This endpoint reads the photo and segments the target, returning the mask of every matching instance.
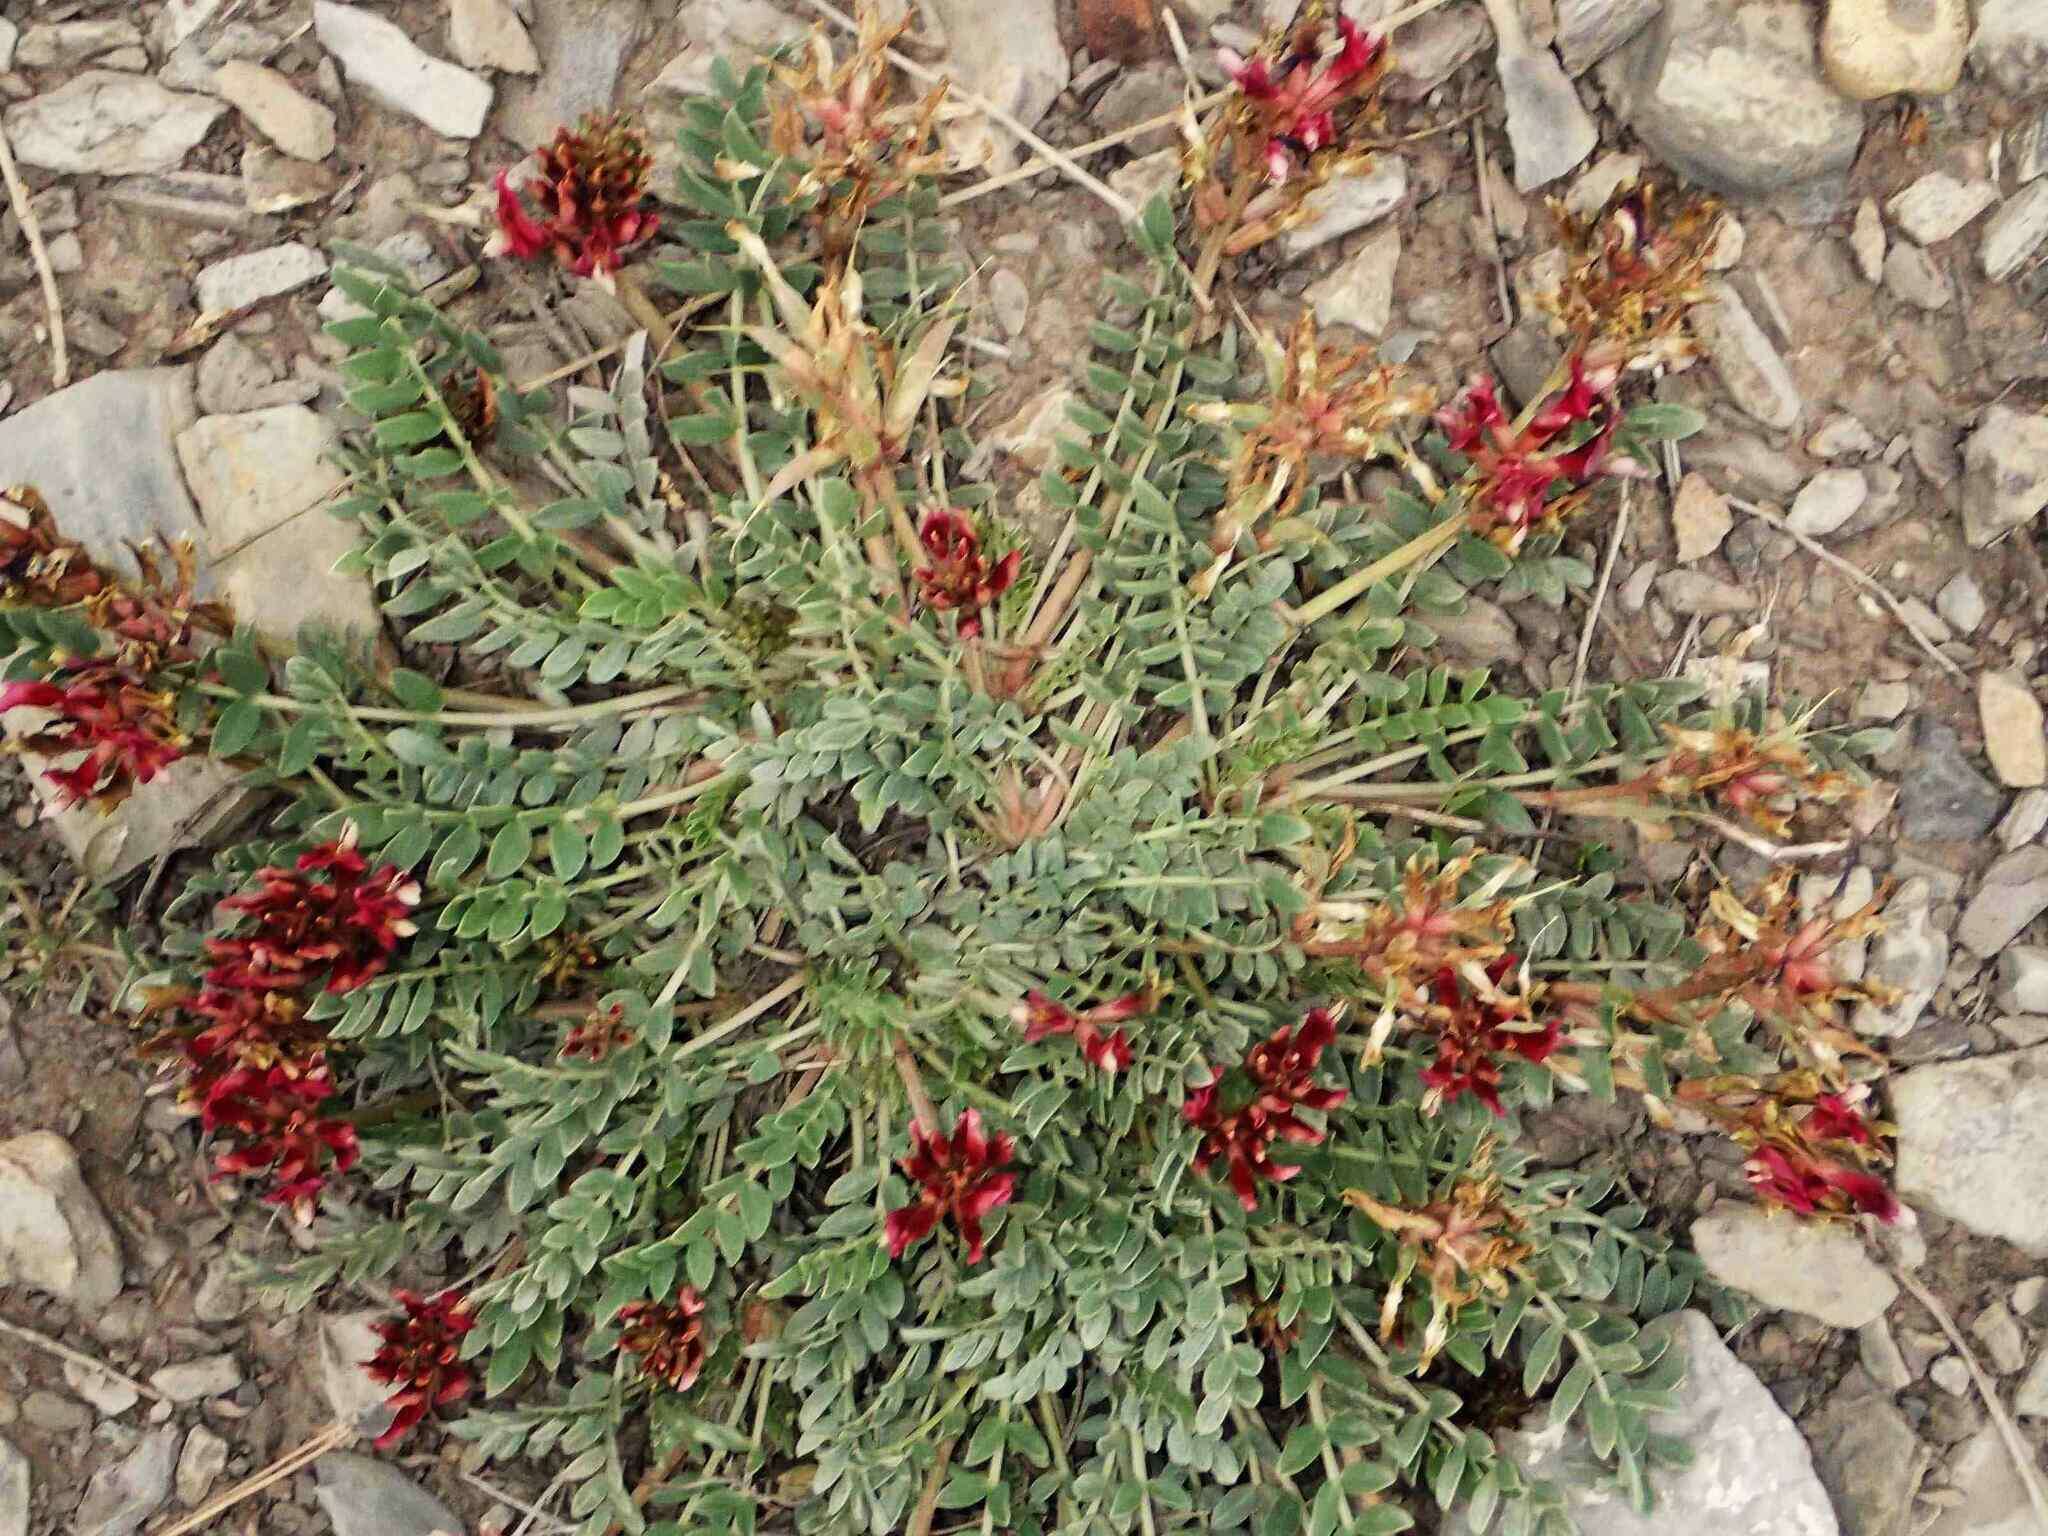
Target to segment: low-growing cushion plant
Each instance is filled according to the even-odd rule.
[[[1826,952],[1870,922],[1801,921],[1783,878],[1692,915],[1626,890],[1596,834],[1689,821],[1764,846],[1849,788],[1861,747],[1752,699],[1706,703],[1679,681],[1599,681],[1528,696],[1433,659],[1433,623],[1474,587],[1556,603],[1592,573],[1559,550],[1567,519],[1599,519],[1697,420],[1648,392],[1691,355],[1685,326],[1716,215],[1629,188],[1595,219],[1563,223],[1567,267],[1549,302],[1565,363],[1518,411],[1481,378],[1446,404],[1368,351],[1252,327],[1233,296],[1239,265],[1351,172],[1386,50],[1346,23],[1325,60],[1314,22],[1250,62],[1186,148],[1183,183],[1132,221],[1048,469],[1015,496],[979,479],[961,259],[939,214],[941,95],[897,101],[872,18],[849,59],[814,44],[688,104],[673,217],[656,232],[639,130],[613,118],[564,129],[525,188],[500,180],[496,252],[613,284],[649,328],[613,359],[609,388],[521,389],[492,345],[361,253],[339,269],[353,430],[340,499],[404,662],[313,634],[283,654],[198,597],[189,559],[113,574],[19,489],[0,522],[9,707],[35,707],[54,800],[114,804],[190,751],[237,763],[266,802],[257,833],[188,881],[134,1000],[218,1161],[307,1229],[305,1256],[259,1277],[283,1305],[408,1282],[370,1371],[392,1391],[380,1445],[442,1429],[550,1470],[581,1533],[1399,1532],[1431,1503],[1516,1534],[1569,1528],[1562,1497],[1499,1454],[1496,1435],[1533,1414],[1571,1422],[1639,1506],[1678,1446],[1652,1427],[1684,1364],[1637,1324],[1695,1299],[1701,1274],[1607,1173],[1542,1167],[1519,1139],[1523,1113],[1578,1092],[1702,1116],[1741,1143],[1756,1192],[1798,1219],[1896,1219]]]

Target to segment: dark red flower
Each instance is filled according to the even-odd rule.
[[[1806,1215],[1842,1215],[1854,1212],[1868,1214],[1887,1224],[1898,1221],[1902,1213],[1894,1192],[1877,1176],[1809,1153],[1793,1152],[1778,1146],[1762,1146],[1744,1163],[1744,1172],[1760,1198]]]
[[[395,1388],[385,1401],[395,1412],[391,1425],[374,1442],[378,1449],[390,1449],[423,1419],[429,1409],[447,1406],[468,1395],[474,1384],[473,1372],[461,1360],[461,1339],[475,1324],[464,1299],[451,1289],[429,1300],[401,1289],[393,1294],[406,1310],[406,1317],[372,1325],[384,1344],[363,1367],[374,1381]]]
[[[993,565],[980,552],[978,535],[965,515],[952,509],[936,508],[926,512],[918,534],[929,563],[915,572],[924,603],[937,611],[956,611],[960,636],[977,636],[981,629],[980,609],[1000,598],[1014,582],[1021,565],[1021,551],[1012,551]]]
[[[1514,537],[1540,523],[1549,509],[1549,492],[1554,485],[1581,488],[1602,475],[1634,475],[1642,472],[1632,460],[1612,454],[1612,438],[1621,415],[1614,396],[1615,376],[1613,369],[1589,370],[1582,356],[1573,355],[1570,382],[1518,431],[1499,401],[1491,378],[1479,377],[1436,418],[1451,450],[1470,460],[1479,477],[1470,498],[1482,528],[1499,528]],[[1586,427],[1592,432],[1574,447],[1565,442]]]
[[[1502,1079],[1501,1056],[1512,1054],[1536,1064],[1546,1060],[1560,1045],[1563,1031],[1555,1018],[1539,1022],[1531,1016],[1528,998],[1501,990],[1520,964],[1516,956],[1504,954],[1485,968],[1489,991],[1481,996],[1462,972],[1448,966],[1439,971],[1432,985],[1432,996],[1441,1014],[1430,1020],[1440,1033],[1436,1060],[1420,1074],[1432,1102],[1451,1102],[1469,1091],[1496,1115],[1504,1114],[1498,1091]]]
[[[294,871],[272,866],[257,871],[260,889],[224,901],[223,908],[253,918],[246,932],[207,941],[207,953],[216,963],[206,976],[211,987],[290,990],[324,973],[328,993],[352,992],[385,969],[400,940],[416,931],[407,915],[420,899],[420,885],[395,866],[387,865],[372,873],[356,849],[353,823],[346,835],[301,855]]]
[[[530,215],[506,172],[496,178],[498,229],[485,253],[530,260],[551,252],[559,264],[576,275],[604,277],[620,268],[624,252],[652,237],[660,220],[645,207],[652,159],[640,127],[618,114],[590,113],[574,129],[560,128],[554,140],[536,152],[540,173],[526,185],[541,207],[541,218]]]
[[[1216,1069],[1209,1083],[1189,1092],[1182,1107],[1185,1119],[1204,1133],[1193,1164],[1205,1174],[1219,1159],[1225,1163],[1232,1188],[1247,1212],[1258,1208],[1258,1180],[1284,1182],[1299,1172],[1299,1167],[1273,1163],[1271,1153],[1276,1141],[1317,1146],[1325,1135],[1299,1118],[1298,1109],[1326,1111],[1345,1101],[1346,1090],[1317,1087],[1314,1074],[1323,1052],[1334,1042],[1336,1019],[1332,1012],[1319,1008],[1308,1013],[1299,1027],[1283,1027],[1252,1048],[1235,1070]]]
[[[620,1308],[619,1319],[623,1325],[618,1348],[638,1357],[641,1375],[664,1382],[675,1391],[687,1391],[697,1379],[707,1354],[701,1317],[706,1303],[695,1288],[685,1284],[679,1289],[673,1302],[637,1301]]]
[[[911,1128],[912,1155],[899,1164],[901,1172],[920,1192],[912,1205],[888,1212],[885,1225],[890,1255],[895,1259],[930,1234],[943,1217],[949,1216],[967,1245],[967,1263],[980,1263],[986,1249],[981,1219],[1012,1200],[1017,1174],[1006,1169],[1014,1153],[1014,1141],[1006,1134],[984,1135],[978,1110],[963,1110],[951,1136],[927,1132],[914,1123]]]
[[[268,1069],[238,1068],[217,1078],[206,1091],[202,1105],[202,1123],[208,1132],[230,1135],[239,1144],[215,1158],[216,1179],[268,1171],[272,1182],[262,1201],[286,1208],[301,1225],[311,1220],[319,1193],[332,1173],[346,1172],[358,1160],[359,1148],[353,1125],[320,1116],[315,1109],[333,1093],[333,1082],[324,1071],[296,1073],[279,1066]]]
[[[1222,50],[1221,59],[1242,96],[1257,104],[1267,133],[1262,156],[1271,182],[1285,182],[1294,169],[1296,155],[1305,158],[1336,141],[1334,109],[1358,89],[1384,51],[1384,39],[1368,35],[1347,18],[1339,16],[1336,23],[1342,47],[1326,65],[1320,62],[1320,30],[1310,26],[1297,35],[1289,53],[1277,70],[1264,56],[1246,60],[1231,50]]]
[[[1056,1036],[1071,1036],[1086,1061],[1111,1075],[1129,1067],[1133,1058],[1126,1032],[1120,1028],[1104,1035],[1102,1025],[1122,1022],[1145,1012],[1150,1003],[1145,993],[1136,993],[1077,1013],[1034,989],[1012,1011],[1012,1020],[1023,1028],[1027,1044]]]
[[[0,686],[0,713],[25,706],[53,712],[58,719],[23,735],[22,746],[51,758],[85,754],[73,766],[46,770],[44,777],[58,791],[51,803],[53,812],[86,801],[105,811],[125,800],[136,786],[150,783],[186,753],[187,739],[172,720],[173,695],[141,685],[122,667],[89,661],[59,674],[56,681],[21,681]]]

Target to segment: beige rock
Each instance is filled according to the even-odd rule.
[[[1886,250],[1886,233],[1879,209],[1873,200],[1866,199],[1859,205],[1853,224],[1850,242],[1858,269],[1866,280],[1874,284],[1882,280]]]
[[[1718,549],[1733,527],[1733,514],[1726,499],[1705,476],[1696,472],[1689,472],[1681,479],[1671,512],[1679,562],[1689,564],[1710,554]]]
[[[531,38],[508,0],[451,0],[449,44],[460,63],[475,69],[492,68],[520,74],[538,74],[541,63]]]
[[[2013,787],[2033,787],[2048,782],[2048,731],[2044,731],[2044,709],[2022,679],[2009,672],[1986,672],[1979,677],[1978,698],[1988,757],[2001,782]]]
[[[299,160],[321,161],[333,154],[336,146],[336,118],[328,108],[301,93],[285,76],[268,66],[232,58],[217,67],[214,88],[279,149]]]
[[[1832,0],[1819,40],[1823,71],[1835,88],[1856,101],[1871,100],[1901,92],[1938,96],[1952,89],[1959,80],[1970,37],[1970,19],[1967,0]]]

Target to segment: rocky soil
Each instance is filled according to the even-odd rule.
[[[1846,1229],[1798,1231],[1742,1202],[1734,1150],[1591,1105],[1547,1116],[1539,1139],[1556,1158],[1620,1157],[1634,1186],[1766,1310],[1725,1344],[1699,1316],[1673,1320],[1695,1365],[1682,1425],[1700,1453],[1651,1523],[1585,1494],[1585,1531],[1735,1536],[2019,1536],[2039,1529],[1968,1365],[1912,1290],[1938,1298],[2039,1462],[2048,1427],[2048,809],[2041,516],[2048,493],[2048,3],[2029,0],[1454,0],[1398,33],[1382,153],[1254,272],[1254,318],[1285,327],[1304,305],[1449,388],[1482,365],[1528,390],[1555,355],[1522,299],[1556,248],[1545,198],[1591,207],[1622,178],[1658,166],[1725,196],[1733,213],[1700,329],[1707,358],[1662,389],[1709,416],[1661,490],[1638,489],[1604,604],[1476,601],[1441,629],[1451,657],[1562,686],[1588,623],[1605,676],[1691,672],[1722,688],[1757,684],[1899,732],[1845,854],[1803,865],[1802,901],[1851,911],[1888,881],[1887,927],[1858,962],[1902,997],[1854,1021],[1898,1066],[1886,1089],[1916,1228],[1882,1251]],[[316,510],[338,478],[322,457],[341,418],[327,276],[338,239],[376,247],[495,327],[515,376],[554,375],[632,328],[604,292],[477,266],[489,180],[568,117],[606,103],[640,108],[660,138],[715,53],[774,47],[816,18],[804,0],[0,0],[0,104],[60,289],[74,379],[55,390],[44,303],[18,219],[0,220],[0,484],[30,481],[95,542],[190,531],[243,616],[283,635],[308,615],[375,629],[370,593],[328,570],[348,536]],[[117,1377],[0,1331],[0,1531],[119,1536],[157,1528],[331,1421],[361,1411],[361,1315],[261,1315],[233,1283],[231,1255],[289,1253],[291,1234],[206,1179],[198,1147],[103,1009],[0,963],[0,1320],[115,1368]],[[1248,47],[1297,0],[1172,0],[1187,70],[1150,0],[923,0],[922,55],[1069,147],[1142,122],[1221,82],[1215,46]],[[1057,176],[958,206],[963,245],[986,260],[974,295],[994,459],[1024,520],[1097,273],[1125,249],[1108,208]],[[5,766],[0,902],[48,916],[85,873],[119,881],[112,916],[146,946],[153,900],[190,846],[238,808],[225,775],[195,763],[109,824],[66,815],[41,831],[27,783]],[[455,1445],[396,1459],[334,1454],[239,1511],[224,1529],[355,1536],[554,1529],[540,1483],[486,1486]],[[1733,844],[1682,841],[1641,848],[1635,878],[1684,897],[1762,873],[1759,856]],[[1165,131],[1095,156],[1092,168],[1133,199],[1172,172]],[[1012,144],[967,119],[955,147],[1014,164]],[[1600,518],[1571,547],[1597,569],[1613,524]],[[1568,1469],[1570,1447],[1531,1443],[1531,1459]],[[1346,0],[1366,23],[1394,5]]]

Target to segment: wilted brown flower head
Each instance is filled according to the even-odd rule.
[[[1518,1236],[1527,1223],[1511,1205],[1498,1178],[1487,1170],[1488,1148],[1483,1148],[1468,1173],[1444,1197],[1415,1209],[1384,1203],[1359,1189],[1346,1190],[1343,1197],[1401,1242],[1401,1254],[1381,1312],[1381,1336],[1393,1338],[1407,1277],[1419,1268],[1430,1284],[1432,1313],[1421,1350],[1425,1368],[1447,1340],[1451,1313],[1482,1295],[1506,1296],[1511,1269],[1532,1251]]]
[[[1854,787],[1845,775],[1821,769],[1800,745],[1798,723],[1779,719],[1761,733],[1731,726],[1709,729],[1665,728],[1673,747],[1656,774],[1655,787],[1660,794],[1680,802],[1701,797],[1774,837],[1789,832],[1791,814],[1804,802],[1832,803],[1849,795]]]
[[[1473,857],[1461,857],[1439,864],[1434,854],[1417,854],[1403,869],[1397,891],[1383,899],[1367,902],[1345,899],[1324,900],[1305,916],[1297,934],[1305,952],[1316,957],[1347,960],[1356,965],[1384,991],[1419,1003],[1427,1001],[1426,989],[1444,967],[1489,963],[1503,954],[1512,934],[1512,902],[1494,898],[1492,887],[1467,895],[1460,890],[1473,869]]]
[[[61,536],[46,501],[33,487],[17,486],[0,495],[0,599],[44,608],[69,606],[95,596],[111,585],[111,580],[100,571],[84,547]]]
[[[603,1061],[615,1050],[630,1044],[636,1037],[634,1031],[623,1023],[624,1010],[622,1005],[614,1004],[610,1008],[577,1022],[565,1035],[559,1054],[563,1059],[580,1059],[594,1063]]]
[[[1665,197],[1650,183],[1621,187],[1595,215],[1576,217],[1554,201],[1551,206],[1564,242],[1567,263],[1561,288],[1539,298],[1561,329],[1574,337],[1596,366],[1629,369],[1679,368],[1689,363],[1698,348],[1685,329],[1686,315],[1705,297],[1704,270],[1721,228],[1721,209],[1709,199],[1692,198],[1669,212],[1659,206]]]
[[[620,1309],[619,1320],[622,1326],[618,1347],[623,1352],[637,1357],[640,1374],[680,1392],[688,1390],[698,1378],[707,1353],[703,1319],[705,1301],[694,1287],[684,1284],[671,1302],[644,1300],[630,1303]]]

